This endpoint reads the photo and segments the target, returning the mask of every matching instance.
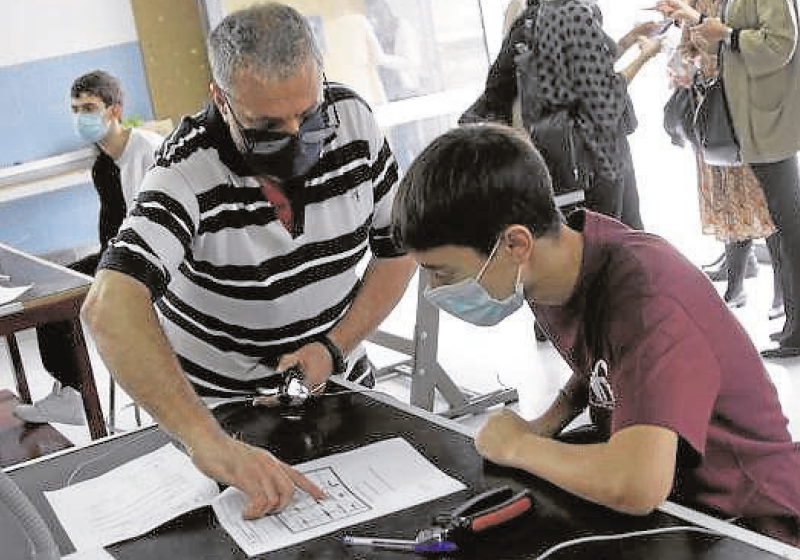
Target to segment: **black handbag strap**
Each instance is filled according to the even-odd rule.
[[[717,75],[720,80],[722,76],[723,58],[723,41],[719,41],[717,47],[717,56],[716,60],[717,66]],[[723,0],[720,5],[718,14],[720,21],[724,23],[726,20],[726,14],[729,0]]]

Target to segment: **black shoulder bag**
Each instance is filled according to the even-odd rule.
[[[696,110],[695,96],[693,88],[689,87],[676,87],[664,107],[664,113],[663,124],[664,128],[671,140],[672,144],[683,147],[687,141],[694,146],[697,143],[694,135],[694,117]]]
[[[698,100],[696,111],[694,117],[694,133],[705,163],[718,166],[734,166],[742,164],[739,141],[737,137],[724,88],[722,73],[723,49],[720,41],[717,57],[717,77],[705,79],[698,74],[694,87]],[[727,2],[723,2],[720,13],[724,15]]]

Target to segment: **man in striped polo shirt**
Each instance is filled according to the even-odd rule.
[[[253,391],[277,371],[298,363],[304,370],[308,387],[320,387],[333,372],[369,385],[372,381],[360,343],[381,322],[402,296],[415,266],[394,244],[390,232],[390,210],[398,178],[396,162],[368,106],[351,89],[324,81],[320,55],[307,22],[293,8],[270,2],[228,15],[209,36],[213,80],[209,107],[182,122],[157,154],[156,164],[144,180],[135,207],[104,254],[96,280],[82,311],[106,364],[128,393],[148,410],[162,426],[186,445],[196,466],[210,477],[241,489],[250,499],[244,514],[251,518],[285,507],[296,485],[318,496],[320,492],[308,480],[267,452],[227,437],[198,396],[224,396]],[[355,268],[369,250],[372,258],[361,279]]]

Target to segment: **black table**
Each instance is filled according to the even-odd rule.
[[[412,553],[346,547],[341,544],[343,534],[392,538],[412,538],[418,530],[429,525],[433,514],[453,507],[482,490],[503,484],[531,488],[535,501],[535,512],[487,534],[482,542],[472,544],[456,557],[468,559],[533,559],[554,544],[571,538],[694,524],[662,510],[646,517],[628,517],[578,499],[543,481],[524,473],[487,464],[475,452],[471,440],[456,423],[423,411],[415,410],[379,393],[359,394],[350,393],[323,398],[305,409],[301,417],[285,415],[275,409],[255,408],[240,404],[223,405],[215,411],[223,426],[248,442],[268,447],[287,462],[294,464],[400,435],[443,471],[463,482],[469,489],[397,513],[367,522],[288,548],[262,555],[257,558],[306,559],[403,559],[422,558]],[[556,552],[553,559],[678,560],[768,560],[779,558],[779,552],[798,550],[723,522],[668,504],[669,508],[699,524],[716,524],[726,532],[726,536],[681,532],[641,538],[583,544]],[[42,492],[61,488],[75,469],[81,467],[74,482],[97,476],[129,460],[155,450],[170,439],[155,426],[108,438],[7,470],[12,477],[35,504],[51,528],[64,555],[74,550]],[[180,560],[243,559],[247,557],[220,526],[209,506],[182,516],[141,537],[107,548],[116,559]],[[4,553],[24,545],[5,511],[0,511],[0,540]]]

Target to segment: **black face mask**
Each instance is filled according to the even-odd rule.
[[[302,140],[297,134],[287,139],[286,145],[276,151],[265,153],[258,153],[252,149],[242,153],[243,159],[254,175],[263,175],[275,178],[283,184],[291,179],[304,176],[314,165],[319,159],[322,149],[323,141],[310,143]]]
[[[244,145],[242,155],[245,162],[255,175],[264,175],[272,177],[282,182],[305,175],[319,159],[324,141],[333,134],[334,127],[329,126],[325,114],[324,106],[320,105],[316,110],[306,117],[296,134],[290,135],[280,132],[243,127],[234,112],[230,110]]]

